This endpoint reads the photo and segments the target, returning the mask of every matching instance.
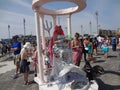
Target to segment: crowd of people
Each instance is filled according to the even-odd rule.
[[[11,54],[10,53],[11,44],[7,42],[4,42],[0,41],[0,53],[1,55],[0,56],[3,56],[7,54]]]
[[[57,25],[56,25],[52,36],[46,46],[47,46],[47,49],[45,50],[43,50],[47,52],[48,53],[43,53],[48,55],[45,55],[51,60],[44,64],[48,67],[46,68],[51,68],[53,65],[53,59],[54,55],[57,59],[58,56],[53,54],[56,52],[53,49],[53,47],[57,46],[60,47],[65,48],[61,46],[63,45],[63,42],[67,42],[67,48],[72,49],[72,63],[77,66],[80,66],[80,63],[83,57],[84,60],[88,60],[91,64],[95,62],[94,61],[93,57],[94,55],[98,55],[98,49],[100,49],[104,54],[104,59],[107,60],[109,49],[110,43],[112,47],[113,52],[114,51],[116,51],[117,46],[119,50],[118,53],[120,57],[120,40],[118,40],[114,37],[110,40],[106,37],[101,37],[100,35],[96,37],[89,37],[91,36],[81,37],[80,35],[77,31],[74,36],[74,37],[68,40],[69,39],[65,36],[64,31],[61,26]],[[2,53],[2,54],[8,52],[3,50],[4,48],[2,47],[6,47],[6,50],[13,52],[13,55],[14,63],[16,66],[15,74],[14,78],[18,77],[19,73],[23,73],[23,76],[24,84],[27,85],[29,84],[29,78],[28,80],[29,75],[30,67],[29,69],[30,62],[28,60],[31,56],[33,63],[35,78],[37,75],[37,68],[38,62],[37,47],[36,49],[37,45],[38,44],[34,44],[30,42],[25,42],[24,44],[18,41],[19,36],[14,36],[12,40],[12,42],[13,42],[11,46],[9,45],[7,46],[0,42],[0,49]]]

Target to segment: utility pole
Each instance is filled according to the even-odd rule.
[[[8,34],[10,40],[10,25],[8,25]]]
[[[96,17],[96,21],[97,27],[97,34],[99,34],[98,25],[98,11],[95,12]]]
[[[24,32],[24,38],[26,36],[26,32],[25,23],[25,17],[23,20]]]

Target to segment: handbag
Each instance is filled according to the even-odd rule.
[[[85,47],[85,52],[88,53],[88,47]]]
[[[30,65],[30,62],[28,60],[27,65]]]

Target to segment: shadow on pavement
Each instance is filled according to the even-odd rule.
[[[100,63],[105,62],[105,60],[97,60],[93,63]]]
[[[0,62],[10,61],[13,61],[13,57],[11,56],[7,57],[2,57],[3,61],[2,59]]]
[[[0,68],[8,65],[6,64],[2,65],[0,65]]]
[[[99,90],[120,90],[120,82],[119,84],[118,82],[119,85],[113,85],[105,84],[101,79],[97,78],[96,79],[96,80],[99,86]],[[109,74],[107,73],[118,75],[120,76],[120,73],[119,72],[109,71],[105,71],[104,75],[105,74]]]
[[[108,58],[116,58],[118,56],[109,55]]]
[[[96,54],[100,55],[104,55],[104,53],[100,53],[102,52]]]
[[[105,71],[105,75],[107,73],[115,74],[120,76],[120,72],[109,71]]]
[[[120,90],[120,85],[111,85],[105,84],[102,80],[97,78],[96,80],[99,86],[99,90]]]

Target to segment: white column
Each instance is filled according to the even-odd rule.
[[[46,45],[45,36],[44,23],[44,15],[41,14],[40,17],[40,21],[41,29],[40,27],[41,31],[42,43],[43,50],[46,50]]]
[[[53,27],[57,26],[56,25],[56,16],[52,16],[53,18]]]
[[[68,35],[72,35],[71,28],[71,15],[69,14],[67,18],[68,26]]]
[[[35,21],[36,29],[37,43],[38,57],[38,79],[41,80],[37,83],[41,84],[44,83],[43,72],[43,66],[42,63],[43,65],[42,60],[43,62],[42,58],[43,60],[42,55],[41,49],[42,47],[41,43],[40,30],[40,26],[39,15],[36,9],[35,14]]]
[[[44,23],[44,15],[41,14],[40,17],[40,24],[41,28],[40,26],[41,32],[42,44],[42,50],[43,48],[45,55],[46,53],[46,43],[45,36]],[[42,65],[45,70],[46,68],[47,69],[45,66],[45,56],[42,52],[42,54],[43,60],[42,58],[43,61],[42,62],[43,64]],[[44,71],[43,69],[43,74],[44,72]]]

